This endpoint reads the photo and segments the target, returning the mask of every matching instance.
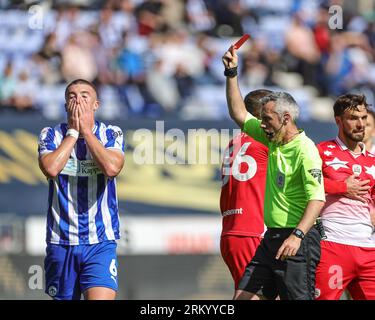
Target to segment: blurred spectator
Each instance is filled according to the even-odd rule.
[[[95,58],[92,49],[93,44],[94,46],[94,41],[90,33],[86,32],[76,32],[71,35],[64,47],[62,51],[62,75],[65,81],[69,82],[75,79],[80,78],[86,79],[89,81],[93,81],[97,76],[97,66],[95,62]]]
[[[362,6],[348,0],[289,0],[276,2],[271,0],[99,0],[78,3],[69,1],[52,1],[45,4],[43,30],[31,29],[27,23],[27,5],[21,1],[9,1],[3,8],[13,8],[0,11],[0,97],[1,105],[14,103],[14,94],[20,82],[30,87],[37,83],[40,92],[37,102],[46,116],[63,114],[63,102],[54,98],[64,82],[77,77],[83,77],[93,81],[106,94],[103,103],[109,103],[110,108],[104,108],[106,117],[116,117],[119,111],[126,116],[157,116],[164,112],[174,116],[188,105],[193,109],[201,105],[207,105],[206,114],[210,116],[227,115],[224,94],[220,97],[225,79],[222,74],[221,53],[245,32],[251,34],[251,39],[240,51],[241,80],[246,87],[275,86],[296,90],[295,96],[306,97],[304,104],[311,105],[316,96],[334,96],[349,91],[362,91],[373,96],[375,83],[375,35],[374,18],[370,11],[360,12]],[[328,10],[333,3],[342,6],[344,15],[344,30],[330,30],[328,23],[332,15]],[[298,72],[301,76],[287,75],[292,72]],[[311,90],[303,85],[313,86],[316,90]],[[213,91],[218,97],[210,98]],[[26,69],[28,74],[20,75]],[[189,115],[199,114],[194,111]]]
[[[160,31],[165,30],[166,24],[165,26],[165,21],[161,14],[163,4],[161,1],[153,0],[146,0],[137,6],[135,11],[137,19],[138,25],[138,34],[144,36],[149,36],[151,33]]]
[[[100,11],[98,31],[100,38],[102,46],[106,49],[111,49],[117,47],[121,45],[122,37],[123,33],[130,29],[132,22],[133,24],[132,18],[133,18],[130,14],[123,11],[115,12],[109,7],[106,7]]]
[[[37,83],[35,79],[30,79],[28,74],[25,70],[21,72],[18,76],[14,75],[13,67],[11,63],[8,63],[4,71],[4,75],[0,77],[0,106],[3,107],[14,108],[19,111],[23,111],[33,109],[35,108],[35,106],[33,98],[37,89]]]
[[[371,51],[367,37],[362,34],[346,32],[347,33],[337,33],[332,35],[331,44],[331,48],[328,60],[326,66],[326,71],[329,81],[327,82],[331,94],[336,95],[340,95],[350,90],[359,86],[373,86],[375,82],[374,75],[372,69],[372,58]]]
[[[180,98],[177,85],[173,78],[170,77],[165,74],[162,69],[163,63],[161,60],[156,60],[146,76],[146,81],[149,89],[151,93],[159,105],[167,112],[173,111],[177,108],[178,104]]]
[[[350,73],[352,69],[352,64],[350,60],[347,46],[346,41],[345,34],[337,33],[331,36],[330,46],[329,57],[326,64],[325,69],[326,74],[328,79],[327,83],[329,91],[332,95],[338,96],[344,93],[347,89],[345,84],[349,78]]]
[[[98,71],[97,74],[96,82],[99,86],[102,85],[113,85],[116,83],[115,78],[115,74],[113,69],[115,69],[113,65],[116,58],[116,48],[107,49],[103,46],[99,34],[95,31],[91,31],[92,42],[91,46],[96,66]]]
[[[329,93],[327,79],[325,75],[324,65],[328,59],[330,47],[330,31],[328,27],[329,19],[330,17],[329,12],[329,8],[326,6],[321,6],[318,10],[315,23],[313,27],[313,31],[316,43],[319,49],[321,58],[318,64],[317,69],[317,81],[316,85],[320,95],[326,95]]]
[[[165,22],[165,25],[171,28],[176,28],[181,27],[184,17],[184,0],[162,0],[162,5],[161,9],[160,14],[163,18]]]
[[[17,84],[17,80],[13,72],[13,66],[11,62],[9,62],[6,66],[4,71],[2,75],[0,77],[0,103],[1,107],[10,107],[14,105],[14,96],[16,89]]]
[[[259,61],[259,53],[253,51],[249,51],[244,59],[243,66],[241,73],[241,77],[243,82],[245,86],[253,88],[254,87],[263,87],[268,73],[268,67]]]
[[[130,47],[127,42],[127,35],[124,33],[123,40],[123,45],[118,54],[115,61],[116,71],[116,82],[122,103],[126,106],[131,113],[136,113],[138,112],[146,115],[151,114],[158,114],[158,110],[154,110],[159,108],[156,104],[155,100],[149,91],[146,81],[146,76],[145,63],[142,55]],[[131,95],[135,89],[140,96],[142,100],[140,108],[134,107]]]
[[[38,85],[35,79],[30,78],[28,72],[25,70],[19,73],[17,84],[17,89],[14,94],[13,101],[14,106],[18,111],[22,111],[31,110],[35,108],[35,104],[34,97],[38,89]]]
[[[327,7],[321,7],[319,8],[317,13],[315,25],[313,27],[313,31],[316,43],[319,49],[321,54],[328,54],[329,48],[330,36],[330,32],[328,26],[329,19],[330,17],[329,12]]]
[[[320,57],[320,53],[314,38],[314,35],[311,29],[304,25],[304,23],[300,15],[294,14],[291,25],[286,34],[285,41],[286,49],[292,60],[293,66],[291,65],[290,71],[294,71],[299,73],[303,76],[304,84],[308,85],[317,86],[317,81],[316,77],[317,67]]]
[[[81,29],[79,25],[80,17],[80,12],[78,7],[74,6],[62,6],[57,8],[57,15],[55,29],[54,31],[56,35],[57,47],[61,50],[73,32]]]
[[[189,28],[193,32],[199,32],[212,30],[215,26],[216,22],[213,13],[207,9],[206,3],[202,0],[185,0],[185,4],[186,18]]]
[[[53,84],[58,83],[62,81],[61,70],[61,54],[57,46],[57,40],[56,33],[50,33],[46,38],[42,48],[38,53],[32,56],[32,60],[35,64],[34,67],[40,70],[39,72],[40,80],[44,83]]]
[[[210,1],[210,10],[214,11],[215,18],[217,25],[217,34],[223,36],[242,36],[243,32],[241,21],[242,15],[245,11],[245,9],[242,5],[242,2],[239,0],[217,0],[215,1]]]
[[[375,24],[372,20],[372,22],[369,22],[367,27],[364,33],[368,39],[371,50],[371,52],[373,60],[375,59]]]

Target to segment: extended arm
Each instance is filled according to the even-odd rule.
[[[239,88],[238,81],[238,76],[232,77],[226,77],[226,95],[228,108],[230,116],[238,125],[242,130],[247,115],[247,111]],[[238,58],[236,53],[236,49],[232,46],[224,55],[222,59],[225,69],[233,68],[238,66]]]
[[[77,137],[67,135],[63,140],[61,144],[53,151],[48,153],[42,154],[39,158],[39,166],[42,171],[47,178],[55,178],[61,171],[65,166],[77,141]],[[79,130],[79,126],[78,111],[76,107],[76,100],[70,100],[67,110],[68,112],[68,122],[69,128],[74,129],[78,135]]]

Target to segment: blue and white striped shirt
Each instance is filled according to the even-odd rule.
[[[47,243],[66,245],[94,244],[107,240],[115,240],[120,238],[118,207],[115,178],[107,178],[95,163],[84,139],[79,138],[65,167],[55,179],[49,179],[49,188],[47,222],[47,232],[46,239]],[[118,150],[123,153],[125,149],[124,135],[118,126],[108,126],[96,120],[93,132],[106,149]],[[53,128],[49,127],[43,129],[39,137],[38,148],[39,156],[57,149],[65,136],[68,128],[65,122]]]

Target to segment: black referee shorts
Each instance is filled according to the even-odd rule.
[[[256,294],[261,295],[268,299],[274,299],[279,295],[281,300],[314,300],[315,282],[315,272],[320,259],[320,235],[315,226],[306,234],[296,255],[283,261],[275,259],[276,254],[283,242],[292,232],[294,228],[271,228],[267,230],[253,258],[246,268],[239,285],[239,289]]]

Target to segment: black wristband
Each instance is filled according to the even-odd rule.
[[[233,78],[233,77],[237,76],[237,65],[236,67],[230,68],[224,70],[224,75],[227,77]]]
[[[297,228],[295,228],[292,233],[294,235],[302,240],[304,239],[305,235],[303,231]]]

